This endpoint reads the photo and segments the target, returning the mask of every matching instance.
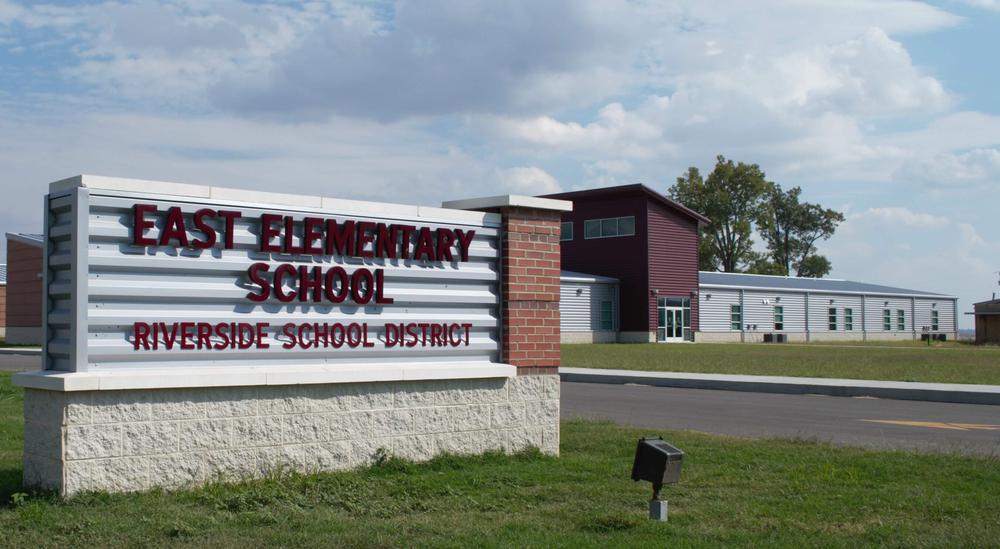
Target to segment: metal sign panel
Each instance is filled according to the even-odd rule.
[[[494,362],[499,361],[499,216],[494,214],[327,199],[83,176],[53,184],[46,199],[45,310],[45,353],[47,369],[77,371],[180,366],[250,366],[393,363]]]

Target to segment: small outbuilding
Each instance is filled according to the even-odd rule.
[[[994,299],[973,304],[975,319],[975,344],[1000,344],[1000,299]]]

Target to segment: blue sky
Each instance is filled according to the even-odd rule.
[[[833,276],[958,295],[962,312],[997,289],[1000,180],[1000,0],[922,2],[900,0],[683,2],[560,0],[541,2],[447,1],[353,3],[345,1],[287,2],[212,0],[65,2],[40,3],[0,0],[0,182],[5,196],[0,231],[36,232],[40,228],[42,198],[47,182],[82,173],[429,204],[443,200],[502,192],[537,193],[641,182],[663,191],[691,164],[708,171],[716,154],[760,164],[770,178],[786,187],[801,185],[805,198],[845,212],[847,219],[834,238],[819,247],[833,261]]]

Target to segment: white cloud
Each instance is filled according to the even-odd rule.
[[[910,227],[925,229],[940,227],[950,224],[947,218],[926,213],[915,212],[903,207],[879,207],[868,209],[851,217],[856,220],[871,219],[892,226],[904,225]]]
[[[955,188],[976,189],[985,188],[1000,189],[1000,151],[996,148],[978,148],[961,153],[944,152],[930,157],[919,157],[905,165],[895,174],[896,179],[907,182],[919,183],[935,189],[950,189]]]
[[[511,193],[518,194],[535,195],[556,193],[562,190],[558,180],[542,169],[534,166],[528,167],[517,167],[499,170],[497,176],[500,186]]]
[[[993,11],[1000,11],[1000,0],[953,0],[970,6]]]

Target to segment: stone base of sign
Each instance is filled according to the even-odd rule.
[[[490,451],[514,452],[533,446],[552,456],[559,453],[559,379],[557,375],[523,375],[509,378],[195,388],[150,389],[111,391],[52,391],[28,387],[25,392],[24,486],[55,491],[65,496],[92,490],[119,492],[190,486],[217,479],[228,480],[257,477],[288,470],[307,472],[340,470],[367,465],[381,452],[422,462],[442,453],[475,454]]]

